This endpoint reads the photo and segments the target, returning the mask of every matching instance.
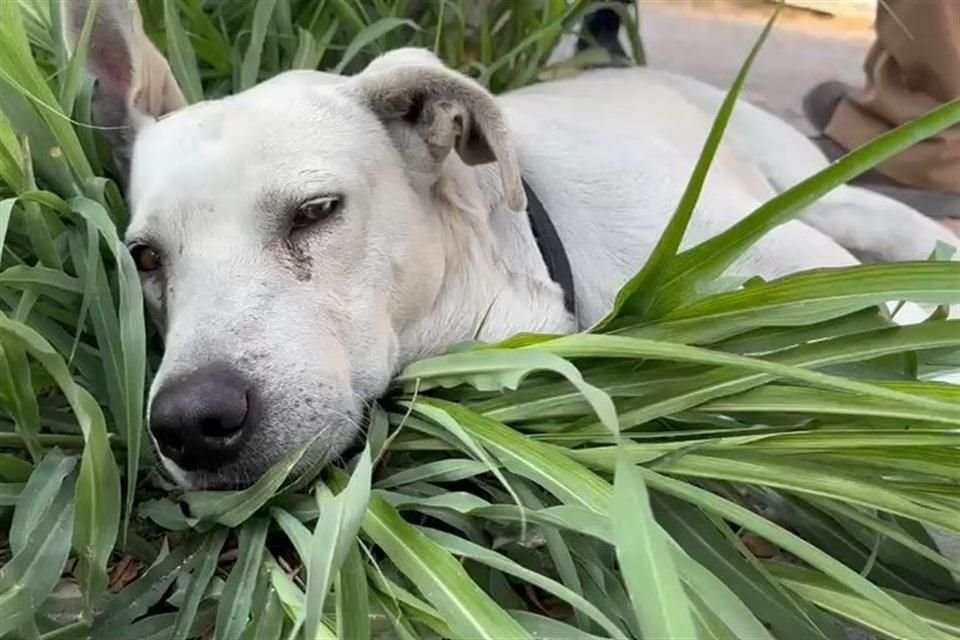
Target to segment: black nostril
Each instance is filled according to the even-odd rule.
[[[169,457],[176,459],[182,458],[183,445],[183,441],[181,437],[181,430],[175,425],[164,422],[159,422],[151,421],[151,430],[161,450]]]
[[[241,394],[239,388],[219,388],[221,397],[210,403],[210,407],[202,407],[198,414],[197,425],[202,436],[212,439],[230,438],[242,429],[248,412],[248,400],[245,388]]]
[[[214,470],[235,458],[250,424],[251,391],[246,380],[235,371],[224,365],[209,365],[168,382],[155,394],[150,411],[150,429],[162,454],[186,470],[203,469]]]

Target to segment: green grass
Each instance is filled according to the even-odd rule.
[[[721,110],[700,164],[657,251],[622,292],[612,315],[590,333],[566,337],[531,335],[421,361],[409,367],[370,416],[369,444],[352,472],[328,469],[320,479],[284,485],[294,455],[245,492],[165,492],[141,432],[145,385],[159,358],[156,339],[144,321],[136,273],[117,235],[127,216],[99,138],[89,127],[91,84],[60,44],[56,1],[0,2],[0,563],[0,636],[31,638],[433,638],[843,638],[837,616],[892,638],[960,638],[956,566],[938,552],[926,527],[960,533],[957,466],[960,387],[928,381],[932,375],[958,369],[960,325],[936,312],[923,324],[899,328],[877,305],[893,299],[940,305],[960,302],[958,262],[932,262],[820,270],[724,292],[704,287],[761,235],[834,186],[923,137],[960,122],[960,103],[954,102],[884,137],[765,204],[729,232],[678,254],[678,247],[733,101]],[[544,70],[548,54],[589,3],[493,1],[478,17],[469,3],[390,0],[245,0],[144,2],[146,30],[164,50],[188,99],[230,94],[291,66],[355,71],[378,52],[408,44],[433,48],[451,65],[499,91],[571,71],[574,65]]]

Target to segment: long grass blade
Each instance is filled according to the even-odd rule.
[[[610,313],[594,330],[601,330],[611,319],[625,315],[634,316],[644,316],[649,308],[670,263],[676,255],[692,216],[707,176],[740,93],[755,59],[767,38],[779,12],[779,7],[772,15],[741,66],[718,111],[688,183],[675,211],[643,267],[619,292]]]
[[[0,618],[0,635],[5,636],[14,630],[32,621],[39,605],[53,589],[59,580],[69,553],[74,511],[72,482],[61,485],[49,506],[37,522],[29,540],[0,570],[0,610],[4,611]]]
[[[350,548],[337,576],[335,588],[336,596],[337,638],[367,638],[371,637],[367,580],[364,568],[364,559],[359,550],[359,546],[355,543]]]
[[[240,82],[238,90],[250,88],[258,81],[263,51],[268,28],[278,0],[261,0],[256,3],[253,14],[250,41],[245,52],[240,73]]]
[[[417,587],[427,599],[444,617],[458,637],[485,638],[492,640],[503,638],[530,638],[529,634],[473,582],[460,564],[448,553],[400,518],[396,511],[380,498],[374,495],[362,528]]]
[[[665,533],[657,523],[650,506],[644,478],[624,459],[617,467],[611,515],[617,557],[644,637],[657,638],[696,639],[698,635],[690,611],[690,605],[669,551]]]
[[[252,597],[257,574],[260,570],[270,520],[262,517],[252,519],[241,527],[238,536],[238,550],[237,561],[231,571],[224,588],[217,611],[215,633],[215,640],[238,640],[247,624],[252,605]]]
[[[228,531],[221,528],[214,532],[205,539],[194,560],[183,601],[180,607],[170,635],[170,640],[187,640],[192,629],[202,600],[217,567],[221,550],[226,540]]]
[[[322,486],[317,488],[318,519],[310,542],[307,569],[306,602],[304,616],[304,632],[308,638],[317,638],[321,623],[324,602],[335,578],[354,543],[354,539],[361,527],[370,497],[372,465],[369,449],[365,448],[349,482],[339,494],[333,497]]]

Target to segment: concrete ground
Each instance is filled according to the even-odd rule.
[[[824,80],[837,79],[856,85],[863,82],[862,62],[872,39],[870,21],[842,20],[797,10],[782,13],[753,66],[745,87],[745,98],[776,113],[807,133],[813,132],[802,112],[801,101],[807,90]],[[722,88],[729,87],[743,61],[759,35],[772,8],[761,3],[754,6],[728,2],[692,2],[684,0],[639,0],[641,29],[649,65],[698,78]]]

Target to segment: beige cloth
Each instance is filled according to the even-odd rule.
[[[866,86],[841,101],[825,131],[828,136],[848,149],[856,148],[885,132],[960,96],[960,0],[881,0],[878,4],[875,28],[877,37],[865,60]],[[878,167],[880,171],[899,182],[917,188],[960,193],[960,127],[955,126],[934,138],[921,142]]]

